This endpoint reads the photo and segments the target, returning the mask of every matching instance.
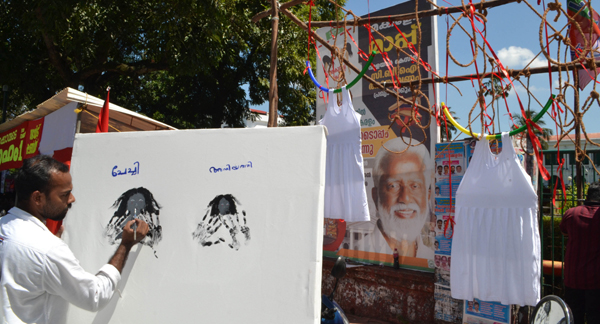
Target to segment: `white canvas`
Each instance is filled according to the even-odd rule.
[[[86,134],[78,134],[75,141],[71,171],[76,201],[65,220],[66,231],[63,237],[86,270],[94,273],[109,260],[117,247],[107,235],[107,227],[117,208],[112,206],[120,195],[133,188],[145,187],[160,206],[158,216],[151,217],[154,222],[160,221],[162,239],[153,241],[153,247],[137,244],[130,253],[119,289],[108,306],[96,314],[70,306],[67,323],[246,323],[320,323],[320,294],[322,259],[323,217],[323,199],[326,141],[325,129],[321,126],[259,129],[232,129]],[[209,210],[208,203],[222,193],[234,196],[240,228],[246,227],[246,231],[237,233],[237,244],[229,233],[220,231],[205,239],[203,243],[218,241],[217,234],[225,240],[209,246],[201,246],[198,227]]]

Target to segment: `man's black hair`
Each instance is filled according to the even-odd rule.
[[[18,172],[15,178],[15,189],[18,203],[28,201],[34,191],[39,191],[47,195],[51,186],[51,179],[52,173],[57,172],[65,173],[69,171],[69,167],[63,163],[47,155],[37,155],[37,156],[24,160],[21,168]]]
[[[219,215],[219,211],[218,206],[221,199],[226,199],[229,203],[229,213],[227,214],[235,215],[237,214],[237,210],[236,205],[238,202],[236,198],[230,194],[227,194],[223,195],[219,195],[214,198],[207,206],[211,208],[210,215],[213,216]]]
[[[597,181],[590,184],[587,191],[586,200],[584,201],[591,202],[600,202],[600,181]]]

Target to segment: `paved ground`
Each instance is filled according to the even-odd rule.
[[[359,317],[351,315],[347,315],[348,318],[351,324],[391,324],[388,322],[386,322],[373,319]]]

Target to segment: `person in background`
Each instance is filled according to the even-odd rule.
[[[565,301],[573,311],[575,324],[584,324],[587,319],[587,324],[600,324],[600,191],[600,182],[594,182],[589,186],[584,204],[567,210],[563,216],[560,226],[562,233],[568,236],[565,258],[564,269]]]
[[[124,228],[121,242],[108,264],[101,267],[97,274],[88,273],[81,266],[67,245],[60,238],[63,226],[55,237],[45,225],[47,219],[58,221],[64,219],[75,198],[72,193],[73,187],[68,166],[48,156],[39,155],[30,159],[26,159],[17,175],[15,184],[17,204],[0,221],[0,319],[5,323],[61,324],[66,322],[66,311],[69,303],[89,311],[97,311],[108,304],[121,278],[121,273],[130,250],[133,246],[144,238],[148,231],[148,224],[138,219],[128,222]],[[133,224],[137,224],[136,239],[132,228]]]

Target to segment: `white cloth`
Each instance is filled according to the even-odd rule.
[[[56,324],[65,323],[68,303],[90,311],[96,311],[108,304],[121,277],[119,271],[113,266],[108,264],[103,266],[97,275],[89,274],[80,266],[78,261],[65,243],[50,232],[41,221],[23,210],[15,207],[10,210],[8,215],[0,218],[0,267],[1,271],[0,286],[0,322],[5,323],[21,323]]]
[[[455,217],[456,222],[452,244],[451,281],[451,293],[453,298],[468,300],[475,298],[487,301],[497,301],[503,304],[534,305],[540,300],[540,241],[537,218],[537,196],[530,179],[521,166],[508,133],[502,133],[502,151],[497,156],[492,153],[487,139],[480,140],[476,146],[473,157],[458,189],[456,195]]]
[[[327,146],[325,195],[325,218],[340,219],[350,222],[370,220],[366,191],[362,154],[361,150],[360,115],[354,110],[348,90],[343,86],[342,91],[342,107],[337,105],[337,96],[330,89],[329,103],[325,116],[318,122],[322,125],[326,126],[328,131]]]

